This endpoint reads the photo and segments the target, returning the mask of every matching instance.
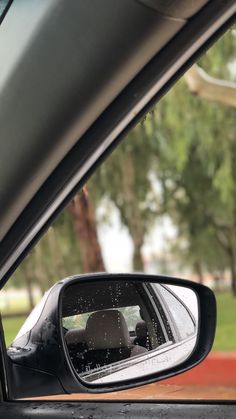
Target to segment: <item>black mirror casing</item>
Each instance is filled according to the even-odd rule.
[[[214,293],[206,286],[193,282],[176,278],[142,274],[89,274],[70,277],[63,280],[54,285],[49,292],[40,316],[37,322],[29,332],[13,342],[12,346],[8,349],[7,362],[10,377],[9,390],[12,398],[33,397],[69,393],[98,393],[122,390],[150,383],[182,373],[192,368],[201,362],[208,354],[214,341],[216,322],[216,303]],[[129,280],[143,282],[159,283],[169,285],[177,285],[188,288],[194,291],[198,299],[199,318],[198,335],[197,341],[194,349],[189,357],[179,365],[147,376],[128,380],[121,383],[99,384],[95,385],[87,383],[79,379],[73,368],[64,339],[61,321],[62,301],[62,296],[67,287],[73,284],[91,281],[96,282],[106,280]]]

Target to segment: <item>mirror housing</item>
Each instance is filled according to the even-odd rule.
[[[8,369],[11,379],[10,395],[15,398],[32,397],[70,393],[101,393],[122,390],[150,383],[174,376],[192,368],[201,362],[208,354],[213,344],[216,324],[216,304],[214,294],[208,287],[182,279],[142,274],[89,274],[70,277],[56,283],[45,295],[27,319],[11,346],[7,350]],[[178,359],[174,364],[168,363],[163,368],[149,369],[147,374],[140,374],[138,369],[135,370],[136,374],[128,374],[129,378],[121,379],[119,377],[111,380],[107,372],[105,374],[106,379],[91,381],[91,377],[88,379],[77,373],[70,356],[65,336],[67,329],[63,328],[62,317],[68,317],[70,305],[73,315],[73,300],[69,301],[66,309],[64,303],[67,290],[76,285],[82,290],[94,283],[99,290],[105,281],[110,283],[133,284],[139,284],[140,287],[148,283],[159,284],[165,288],[179,286],[194,293],[198,304],[198,315],[196,332],[194,336],[194,343],[186,356]],[[95,313],[102,309],[101,304],[93,299],[91,305],[87,311]],[[149,352],[145,354],[146,359],[149,354],[156,353],[156,357],[160,357],[160,351],[156,351],[163,346],[154,349],[155,344]],[[118,304],[104,308],[117,308]],[[158,303],[154,301],[153,305],[154,309]],[[142,360],[140,354],[138,360]],[[84,313],[86,309],[81,309]]]

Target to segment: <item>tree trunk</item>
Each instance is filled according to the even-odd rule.
[[[234,296],[236,297],[236,268],[235,264],[234,255],[232,255],[231,259],[230,257],[230,262],[231,278],[231,289]]]
[[[105,271],[101,248],[98,239],[97,231],[96,227],[95,212],[93,206],[89,198],[88,192],[86,188],[83,188],[83,190],[75,196],[70,204],[69,208],[72,218],[74,229],[78,236],[80,245],[81,258],[84,272],[100,272]]]
[[[44,250],[43,247],[42,249],[44,237],[38,244],[35,248],[34,263],[34,273],[41,292],[42,297],[44,294],[50,286],[49,281],[49,274],[47,271],[44,254]]]
[[[197,260],[194,264],[194,268],[197,274],[198,278],[198,282],[201,284],[205,283],[204,282],[204,277],[203,275],[201,263],[198,261]]]
[[[66,274],[63,261],[60,246],[57,237],[56,232],[53,227],[50,227],[48,231],[46,236],[48,240],[49,249],[50,249],[52,268],[52,275],[58,277],[58,279],[65,276]]]
[[[124,211],[123,217],[127,226],[134,245],[133,262],[133,269],[136,271],[143,271],[144,267],[142,257],[141,250],[144,240],[144,220],[139,208],[139,204],[138,199],[135,192],[136,191],[135,184],[136,181],[135,176],[135,171],[132,158],[128,153],[123,159],[121,163],[122,172],[123,190],[124,208],[123,213]]]
[[[209,76],[206,72],[195,64],[187,71],[185,75],[185,79],[189,88],[191,92],[206,99],[222,103],[231,106],[236,107],[236,83],[224,80],[220,80]]]
[[[30,309],[31,311],[34,307],[34,302],[33,293],[31,281],[28,281],[27,277],[26,279],[26,284],[28,296],[28,298]]]
[[[133,267],[135,271],[143,271],[144,265],[142,257],[141,250],[142,244],[140,245],[134,245],[133,262]]]
[[[219,284],[220,278],[220,274],[217,272],[216,271],[213,275],[214,282],[215,286],[215,291],[219,292],[220,290]]]
[[[32,276],[33,272],[31,268],[30,263],[32,261],[26,260],[25,263],[25,267],[24,272],[23,270],[25,280],[28,297],[29,305],[31,311],[34,307],[34,302],[32,286]]]

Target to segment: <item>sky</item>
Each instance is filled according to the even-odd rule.
[[[121,224],[118,210],[114,207],[109,224],[105,224],[101,225],[99,222],[98,234],[107,271],[120,272],[125,271],[129,272],[132,271],[132,264],[133,244],[128,232],[128,229]],[[165,216],[158,220],[157,224],[146,240],[146,242],[143,248],[143,254],[144,258],[148,258],[152,253],[161,253],[166,251],[168,240],[176,237],[176,230],[169,217]],[[101,207],[98,211],[100,216],[103,211]]]

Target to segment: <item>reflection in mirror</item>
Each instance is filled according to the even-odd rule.
[[[186,287],[135,281],[123,279],[81,283],[77,283],[69,286],[65,289],[62,299],[62,322],[64,338],[70,360],[76,372],[83,381],[93,384],[103,384],[124,381],[131,378],[135,378],[162,371],[180,364],[190,356],[196,344],[198,324],[198,302],[194,291]]]

